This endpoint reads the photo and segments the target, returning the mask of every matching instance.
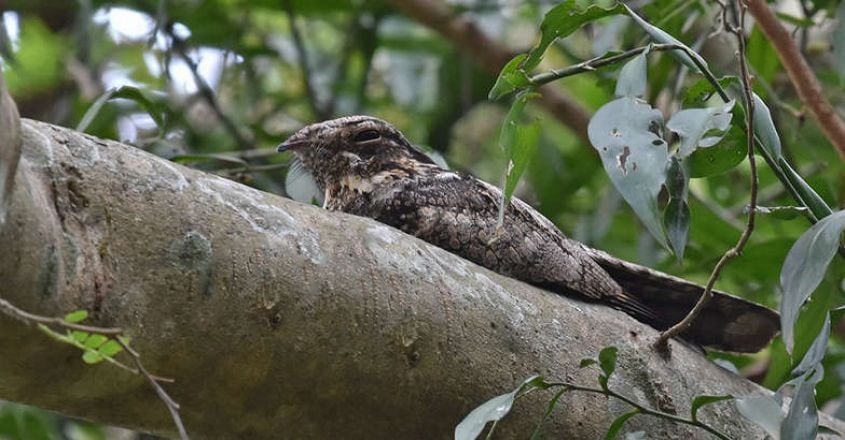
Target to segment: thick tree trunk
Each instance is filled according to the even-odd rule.
[[[5,221],[0,228],[0,296],[29,311],[56,316],[82,307],[90,310],[98,324],[127,328],[149,371],[177,380],[166,388],[181,405],[188,431],[196,438],[446,438],[465,414],[489,398],[507,391],[533,373],[595,386],[596,372],[578,369],[578,361],[610,345],[619,347],[619,367],[609,386],[652,407],[685,414],[694,395],[763,393],[759,387],[717,366],[698,353],[674,342],[672,360],[663,360],[649,348],[657,333],[620,312],[551,294],[498,275],[371,220],[320,210],[165,161],[136,149],[28,119],[22,123],[23,148]],[[84,365],[78,350],[55,342],[22,323],[0,315],[0,397],[116,425],[168,435],[174,432],[168,413],[143,379],[106,364]],[[574,393],[563,398],[546,428],[558,438],[598,438],[626,405],[600,396]],[[517,409],[501,424],[502,438],[527,438],[550,396],[537,393],[517,403]],[[762,434],[739,416],[729,402],[704,411],[704,420],[737,438],[760,438]],[[629,430],[647,430],[650,438],[709,437],[703,431],[642,416],[630,420]]]

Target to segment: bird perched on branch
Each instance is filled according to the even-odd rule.
[[[497,229],[498,210],[503,196],[498,188],[468,175],[444,169],[408,142],[401,132],[383,120],[367,116],[351,116],[305,126],[280,145],[278,151],[290,150],[313,177],[324,196],[324,207],[371,218],[399,229],[499,273],[557,293],[606,304],[623,311],[640,321],[662,330],[681,320],[695,304],[704,288],[681,279],[621,260],[568,238],[548,220],[527,204],[514,198],[505,210],[503,227]],[[755,352],[766,346],[779,329],[778,315],[765,307],[719,292],[714,296],[700,315],[682,335],[684,339],[706,348],[735,352]]]

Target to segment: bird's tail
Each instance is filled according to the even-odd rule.
[[[779,331],[779,315],[770,309],[743,299],[732,296],[722,292],[714,291],[713,296],[687,330],[680,335],[683,339],[705,348],[727,352],[756,352],[767,346],[771,340]],[[644,279],[640,277],[624,277],[618,272],[609,272],[623,288],[625,292],[610,301],[614,307],[659,330],[664,330],[681,321],[695,305],[703,292],[703,287],[676,278]]]

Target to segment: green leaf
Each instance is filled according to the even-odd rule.
[[[771,112],[762,99],[755,93],[753,95],[754,109],[753,116],[754,132],[760,141],[761,147],[767,150],[770,156],[776,160],[781,158],[782,156],[780,139],[771,116]]]
[[[707,62],[694,51],[678,40],[658,27],[652,25],[640,17],[632,10],[622,3],[627,13],[640,27],[644,29],[655,42],[663,44],[672,44],[685,47],[688,51],[703,68],[708,69]],[[695,72],[701,73],[701,70],[687,52],[679,50],[673,50],[669,52],[677,59],[686,65]]]
[[[688,188],[689,178],[684,166],[674,154],[670,159],[667,171],[666,187],[670,198],[665,209],[663,219],[670,245],[679,262],[683,260],[684,250],[687,243],[691,217],[688,202]]]
[[[105,343],[108,339],[106,336],[98,334],[92,334],[83,343],[85,347],[93,349],[97,349],[98,348]]]
[[[841,318],[845,312],[845,305],[841,305],[837,307],[830,310],[830,312],[835,320]]]
[[[500,98],[512,92],[517,89],[530,85],[530,80],[526,72],[521,67],[522,62],[526,59],[527,54],[519,54],[509,61],[502,69],[494,85],[488,95],[488,99],[492,101]]]
[[[88,350],[83,353],[82,359],[85,363],[90,364],[95,364],[103,361],[104,357],[98,352],[93,350]]]
[[[117,354],[123,351],[123,347],[116,340],[110,339],[98,349],[98,352],[105,357],[112,357]]]
[[[818,412],[816,404],[815,391],[815,386],[820,382],[823,377],[823,370],[820,364],[816,368],[812,369],[804,374],[798,382],[795,393],[790,404],[789,410],[780,427],[780,438],[785,439],[815,439],[818,428]]]
[[[845,211],[839,211],[819,221],[800,237],[790,250],[783,264],[780,277],[780,283],[783,293],[780,307],[782,332],[785,345],[791,354],[794,346],[794,327],[801,307],[820,283],[827,268],[838,248],[841,234],[845,226]]]
[[[780,438],[780,429],[784,416],[780,404],[771,397],[767,396],[746,396],[737,398],[735,402],[738,411],[746,418],[759,426],[773,438]]]
[[[546,410],[544,414],[540,420],[535,427],[530,440],[538,439],[540,434],[541,428],[544,423],[548,418],[556,406],[558,401],[566,392],[570,391],[570,388],[566,387],[557,392],[549,402]]]
[[[593,365],[597,365],[599,361],[593,358],[585,358],[580,361],[579,368],[585,368]]]
[[[819,220],[828,216],[832,213],[831,209],[818,194],[789,164],[785,159],[781,157],[776,160],[779,167],[789,183],[798,195],[800,202],[809,208],[815,219]]]
[[[635,409],[616,418],[612,423],[604,437],[605,440],[612,440],[616,438],[626,422],[631,418],[636,415],[640,413],[640,409]]]
[[[657,205],[657,197],[666,179],[666,168],[669,155],[665,141],[654,132],[663,124],[662,113],[637,98],[623,97],[610,102],[601,107],[594,115],[588,124],[588,135],[591,143],[598,152],[607,173],[616,188],[642,221],[653,236],[663,247],[668,247]]]
[[[697,414],[699,409],[704,406],[718,402],[735,398],[731,395],[697,395],[693,400],[691,404],[691,419],[698,422],[698,418]]]
[[[608,378],[612,375],[616,368],[617,354],[618,350],[617,347],[609,346],[602,349],[599,354],[598,357],[599,364],[605,376]]]
[[[641,97],[645,95],[647,83],[647,59],[648,49],[629,61],[622,67],[618,76],[615,92],[615,97]]]
[[[499,139],[499,144],[508,159],[508,163],[502,200],[498,216],[497,228],[502,226],[506,207],[510,204],[513,192],[520,178],[534,153],[539,139],[540,125],[536,120],[526,123],[522,122],[523,115],[525,106],[528,100],[540,95],[533,92],[527,91],[519,94],[504,120]]]
[[[793,370],[793,374],[797,375],[801,375],[813,368],[820,365],[826,353],[830,335],[830,315],[826,314],[822,330],[819,331],[810,347],[805,354],[798,366]]]
[[[706,177],[726,172],[742,162],[747,156],[746,136],[745,131],[741,126],[734,124],[730,128],[721,141],[712,147],[695,149],[690,156],[687,157],[686,162],[690,177],[695,178]]]
[[[595,0],[591,1],[579,0],[565,0],[554,7],[545,15],[540,27],[541,36],[540,42],[528,54],[522,66],[524,70],[530,72],[539,64],[547,48],[558,38],[564,38],[584,25],[600,18],[623,13],[624,9],[618,2],[611,0]]]
[[[716,92],[713,86],[707,78],[700,78],[684,92],[682,103],[682,107],[686,108],[699,107],[706,107],[709,100]],[[716,80],[724,90],[735,84],[739,84],[738,78],[734,76],[724,76]]]
[[[730,126],[732,115],[731,110],[736,102],[732,100],[725,104],[717,107],[680,110],[667,122],[666,127],[679,135],[681,142],[678,155],[683,158],[687,157],[697,148],[707,148],[716,145],[724,136],[726,131]]]
[[[161,106],[155,103],[142,91],[136,87],[128,86],[123,86],[118,88],[108,90],[95,101],[83,116],[76,128],[76,131],[84,132],[100,111],[107,101],[118,98],[131,100],[142,107],[151,117],[160,128],[164,125],[163,112]]]
[[[77,342],[81,344],[90,336],[90,333],[82,331],[77,331],[75,330],[70,332],[70,336],[72,340]]]
[[[664,222],[670,246],[678,261],[682,261],[689,234],[691,215],[689,206],[687,201],[682,199],[671,198],[665,209],[664,216]]]
[[[829,318],[829,312],[835,293],[833,288],[823,288],[816,291],[801,309],[799,316],[795,324],[794,347],[791,354],[789,369],[793,376],[799,375],[807,370],[812,364],[806,363],[800,367],[800,362],[806,359],[811,350],[821,350],[823,356],[826,345],[826,341],[819,347],[820,334],[824,332],[826,324]]]
[[[472,411],[459,423],[455,429],[455,440],[474,440],[483,430],[486,424],[490,422],[495,422],[501,419],[508,414],[512,407],[514,400],[524,392],[533,389],[546,387],[544,380],[541,376],[534,376],[527,379],[511,392],[492,398]]]
[[[84,321],[88,316],[87,310],[77,310],[66,315],[63,319],[65,322],[74,323],[78,323]]]

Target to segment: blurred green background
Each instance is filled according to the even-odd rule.
[[[363,113],[382,117],[400,128],[411,141],[444,157],[451,167],[501,184],[506,161],[496,142],[509,101],[489,102],[486,96],[497,75],[475,61],[491,47],[461,43],[421,23],[415,5],[438,10],[457,23],[471,23],[510,54],[525,51],[537,41],[539,20],[555,1],[459,0],[417,2],[364,0],[278,0],[62,1],[11,0],[4,3],[0,47],[7,84],[23,116],[69,127],[80,127],[92,135],[125,141],[149,152],[285,196],[285,177],[291,157],[274,153],[276,144],[303,125],[328,118]],[[747,161],[721,174],[691,181],[691,238],[682,263],[653,241],[612,186],[594,149],[575,134],[581,128],[568,126],[534,102],[528,111],[540,121],[542,134],[536,153],[516,193],[536,207],[571,237],[621,257],[703,283],[722,253],[734,244],[743,227],[749,192]],[[755,27],[749,34],[749,59],[757,92],[770,104],[788,158],[830,205],[838,209],[843,190],[842,162],[797,99],[770,44]],[[761,215],[751,240],[742,256],[728,265],[716,287],[776,308],[778,273],[788,249],[809,224],[802,216]],[[718,75],[736,74],[734,39],[718,31],[716,3],[707,0],[654,0],[627,3],[646,18],[699,51]],[[843,106],[843,56],[832,42],[845,26],[836,16],[837,1],[788,1],[780,16],[796,37],[834,106]],[[590,25],[552,46],[539,70],[563,67],[611,50],[621,50],[645,43],[643,32],[626,17],[612,17]],[[136,438],[136,434],[109,430],[5,402],[0,405],[0,439],[54,439]],[[680,109],[686,90],[695,81],[670,56],[650,56],[648,100],[667,115]],[[590,113],[612,98],[617,70],[612,68],[556,81],[551,87],[570,97]],[[782,383],[791,370],[781,343],[776,341],[772,348],[754,356],[717,356],[751,379],[773,388]],[[845,363],[841,342],[845,325],[837,322],[824,366],[828,374],[818,390],[818,404],[835,413],[841,400]],[[760,202],[764,206],[794,205],[764,163],[761,167]],[[843,263],[837,258],[822,286],[832,304],[842,303]]]

